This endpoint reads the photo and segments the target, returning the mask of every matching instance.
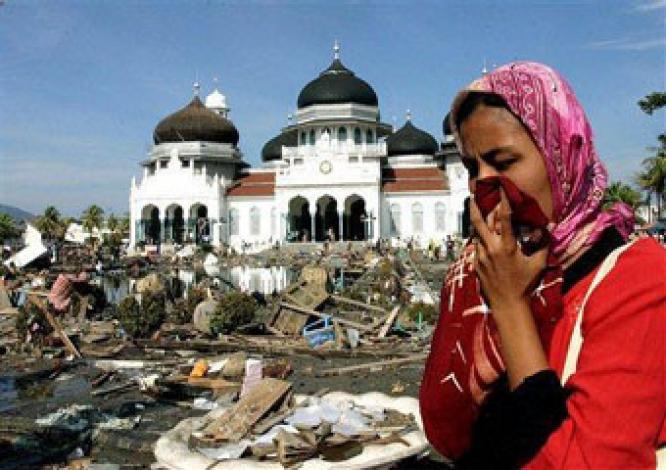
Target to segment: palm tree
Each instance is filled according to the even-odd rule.
[[[636,190],[630,186],[620,181],[616,181],[609,185],[605,192],[603,200],[604,209],[617,202],[622,202],[627,204],[635,211],[642,202],[642,197],[639,191]]]
[[[666,191],[666,151],[663,147],[657,151],[657,156],[647,158],[643,162],[643,170],[637,175],[636,180],[640,187],[648,192],[648,204],[651,200],[651,195],[655,194],[657,202],[657,216],[659,220],[662,215],[662,203],[664,195]]]
[[[60,212],[53,206],[48,206],[45,210],[43,215],[39,216],[35,221],[36,228],[49,240],[62,239],[64,236],[66,229],[61,218]]]
[[[14,219],[8,214],[4,213],[0,213],[0,241],[13,238],[18,236],[19,232],[16,226]]]
[[[100,207],[94,204],[93,204],[84,211],[81,218],[84,229],[90,233],[92,238],[92,233],[95,228],[100,229],[103,219],[104,210]]]
[[[112,213],[108,216],[107,221],[107,228],[112,232],[116,232],[116,231],[119,227],[119,221],[117,217]]]
[[[126,214],[126,215],[121,218],[120,217],[119,223],[118,230],[120,234],[124,236],[128,236],[130,231],[130,220],[129,215]]]

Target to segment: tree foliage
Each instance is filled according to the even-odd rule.
[[[17,237],[19,235],[19,231],[17,227],[14,219],[8,214],[4,213],[0,213],[0,241],[2,241],[13,238]]]
[[[45,210],[43,215],[37,217],[34,223],[36,227],[42,234],[46,238],[50,240],[63,240],[67,227],[64,222],[59,211],[53,206],[48,206]]]
[[[639,107],[647,114],[650,115],[656,110],[666,106],[666,92],[654,92],[647,95],[642,99],[638,103]]]
[[[100,207],[94,204],[93,204],[84,211],[82,215],[82,222],[84,229],[92,233],[94,228],[100,229],[102,225],[103,219],[104,210]]]

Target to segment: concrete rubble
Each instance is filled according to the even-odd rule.
[[[0,468],[46,465],[53,467],[138,464],[148,467],[157,461],[162,468],[180,468],[163,443],[179,441],[187,428],[187,442],[198,442],[199,457],[180,456],[209,464],[235,461],[278,466],[340,464],[349,459],[362,467],[370,462],[394,463],[405,459],[413,465],[429,458],[415,399],[434,323],[438,314],[438,289],[447,263],[420,253],[379,245],[336,244],[320,246],[305,244],[240,255],[222,250],[212,253],[191,246],[169,253],[129,257],[79,244],[59,246],[49,266],[5,263],[0,290],[0,423]],[[387,406],[373,408],[353,401],[367,393],[382,395]],[[343,392],[348,399],[333,405],[324,398]],[[381,424],[389,417],[397,422],[390,426]]]

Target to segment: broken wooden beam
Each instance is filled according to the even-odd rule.
[[[383,338],[387,335],[394,323],[400,310],[400,306],[396,306],[387,317],[377,336],[379,338]]]
[[[64,331],[54,316],[49,312],[48,307],[39,299],[32,297],[35,294],[30,294],[27,299],[40,310],[44,315],[51,326],[61,339],[67,350],[77,358],[82,358],[82,356]]]
[[[320,318],[324,319],[328,317],[335,321],[339,322],[340,324],[347,325],[362,331],[368,332],[373,330],[373,326],[359,323],[353,321],[335,317],[331,315],[324,314],[324,313],[302,307],[295,305],[282,302],[281,301],[280,305],[285,308],[301,314],[314,316]]]
[[[386,310],[380,307],[372,305],[337,295],[331,295],[330,297],[335,300],[339,302],[345,303],[356,306],[362,308],[366,310],[372,310],[381,313],[385,315],[389,313]]]
[[[315,377],[326,377],[366,372],[374,372],[383,370],[385,368],[405,365],[413,363],[424,362],[428,356],[427,354],[417,354],[417,355],[368,363],[351,366],[320,370],[314,373]]]

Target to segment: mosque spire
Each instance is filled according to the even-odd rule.
[[[219,80],[217,76],[214,76],[212,80],[213,80],[213,82],[214,90],[218,90],[218,84]]]
[[[195,80],[193,84],[193,93],[195,97],[198,97],[200,92],[200,84],[198,78],[198,71],[199,70],[195,71]]]
[[[412,115],[410,109],[407,109],[406,112],[406,119],[407,121],[411,121]]]
[[[335,38],[333,49],[334,54],[334,58],[335,60],[339,60],[340,58],[340,45],[338,40],[336,39]]]
[[[482,75],[485,76],[488,72],[486,61],[486,60],[484,57],[483,63],[483,67],[481,71]]]

